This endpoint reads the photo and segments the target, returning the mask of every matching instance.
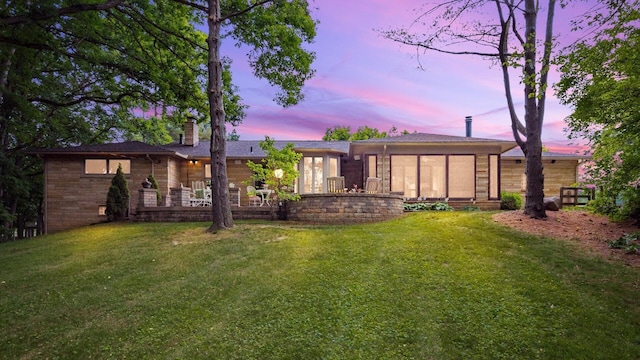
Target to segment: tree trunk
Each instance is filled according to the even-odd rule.
[[[207,40],[208,46],[208,96],[210,108],[211,128],[211,183],[213,204],[212,205],[213,222],[209,230],[213,232],[219,230],[233,227],[233,222],[229,198],[228,183],[226,167],[226,142],[225,115],[222,96],[222,65],[220,59],[220,4],[219,0],[208,0],[209,7],[208,24],[209,35]]]
[[[534,218],[545,218],[546,214],[544,206],[544,180],[541,156],[542,149],[541,138],[543,112],[538,109],[538,98],[536,90],[536,38],[537,0],[525,0],[525,17],[526,35],[524,49],[525,64],[524,69],[524,81],[526,141],[522,149],[525,155],[526,163],[526,180],[525,213]]]

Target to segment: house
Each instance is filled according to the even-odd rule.
[[[407,200],[448,201],[453,206],[473,204],[486,209],[499,209],[500,190],[521,191],[522,159],[517,152],[509,151],[517,145],[512,141],[428,134],[408,134],[395,137],[358,141],[275,141],[275,147],[282,147],[287,143],[292,142],[296,151],[303,154],[299,167],[300,175],[293,191],[302,194],[321,194],[326,192],[326,177],[344,176],[346,186],[362,188],[367,177],[382,178],[383,193],[399,194]],[[136,141],[39,150],[32,152],[44,160],[45,189],[44,196],[45,231],[50,233],[103,221],[106,198],[111,180],[120,164],[126,176],[131,194],[130,213],[134,216],[141,205],[136,192],[149,174],[153,174],[163,196],[159,207],[184,206],[175,193],[185,193],[194,181],[205,181],[211,177],[209,141],[199,141],[197,125],[189,120],[185,127],[185,135],[178,143],[160,146],[151,145]],[[257,141],[231,141],[226,143],[228,182],[238,196],[235,205],[243,207],[249,205],[244,183],[252,176],[246,161],[257,162],[265,156]],[[550,182],[549,191],[557,192],[560,185],[570,185],[576,182],[578,158],[555,155],[549,158],[545,173]]]

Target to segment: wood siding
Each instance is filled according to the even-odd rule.
[[[560,196],[560,188],[564,186],[570,186],[578,182],[577,175],[578,160],[543,160],[544,188],[545,197]],[[501,190],[511,192],[520,193],[524,196],[526,191],[523,187],[523,177],[525,169],[525,161],[523,160],[518,164],[515,159],[509,159],[501,158]]]

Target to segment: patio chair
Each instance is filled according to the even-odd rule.
[[[192,188],[190,196],[190,206],[205,206],[206,202],[205,194],[205,190],[203,189],[194,189]]]
[[[365,188],[365,193],[371,194],[375,194],[383,192],[382,191],[382,179],[380,178],[372,177],[368,177],[366,181]]]
[[[256,188],[253,186],[247,186],[247,195],[249,199],[249,206],[259,206],[261,203],[261,197],[256,194]]]
[[[344,193],[345,185],[345,180],[343,176],[339,177],[328,177],[327,180],[327,192],[330,193]]]

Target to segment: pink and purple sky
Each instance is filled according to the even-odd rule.
[[[246,119],[236,128],[241,140],[258,140],[267,135],[277,140],[320,140],[327,128],[350,125],[352,130],[365,125],[387,132],[393,125],[399,130],[461,136],[465,134],[465,116],[473,116],[473,137],[513,140],[500,68],[478,57],[443,55],[434,53],[420,54],[420,62],[425,69],[420,70],[415,48],[404,46],[382,38],[375,29],[389,29],[409,26],[417,16],[413,10],[423,5],[426,0],[405,0],[398,2],[383,0],[354,1],[336,0],[315,1],[314,19],[319,20],[315,42],[307,46],[317,54],[313,67],[317,73],[304,87],[305,100],[296,106],[283,109],[272,100],[276,91],[266,81],[255,78],[245,59],[245,50],[234,47],[231,42],[223,43],[222,54],[233,58],[234,83],[240,87],[240,94],[249,106]],[[570,114],[571,109],[560,104],[550,88],[548,93],[543,133],[543,143],[550,151],[571,152],[575,151],[563,130],[565,126],[564,118]],[[554,27],[556,33],[566,39],[578,37],[568,31],[570,21],[583,11],[570,7],[561,10],[557,5]],[[513,86],[513,94],[520,117],[524,121],[522,90],[515,82]],[[557,81],[559,76],[551,72],[550,83]],[[518,82],[518,73],[512,71],[511,77]]]

